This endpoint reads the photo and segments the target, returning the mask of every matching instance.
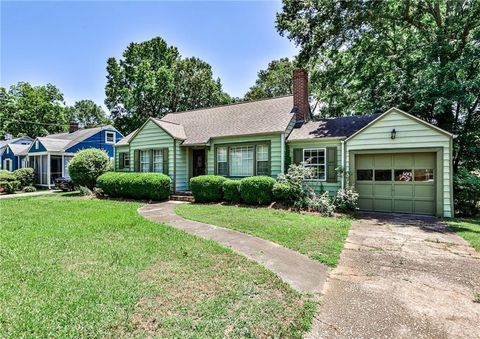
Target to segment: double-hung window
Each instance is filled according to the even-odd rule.
[[[228,148],[226,147],[218,147],[217,150],[217,173],[218,175],[227,176],[228,174],[228,158],[227,160],[228,154]]]
[[[111,131],[106,131],[105,138],[106,136],[106,140],[105,142],[109,144],[114,144],[116,140],[115,141],[116,137],[115,132]]]
[[[326,152],[324,148],[317,148],[313,149],[303,149],[303,162],[305,167],[309,167],[313,169],[313,177],[310,179],[322,180],[326,180]]]
[[[163,151],[161,150],[153,150],[153,172],[163,173]]]
[[[269,162],[269,149],[268,145],[257,145],[256,148],[256,174],[259,175],[266,175],[266,176],[270,175]]]
[[[143,150],[145,151],[140,151],[140,172],[150,172],[150,151],[148,150]]]
[[[239,177],[244,177],[258,175],[270,175],[270,148],[268,144],[259,144],[248,145],[220,146],[216,148],[216,174],[224,176]]]
[[[230,176],[250,176],[254,175],[254,146],[237,146],[230,148],[229,156],[230,168]]]

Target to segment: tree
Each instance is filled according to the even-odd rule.
[[[103,125],[107,125],[111,123],[110,119],[107,116],[101,106],[97,105],[91,100],[81,100],[76,102],[73,107],[69,107],[69,116],[70,120],[78,122],[81,127],[88,128],[95,127]]]
[[[14,137],[18,136],[27,135],[31,137],[44,136],[48,134],[62,132],[67,129],[68,116],[67,115],[63,95],[54,85],[48,84],[45,86],[33,86],[26,82],[20,82],[10,87],[8,91],[4,88],[0,88],[0,134],[11,133]]]
[[[155,38],[141,43],[131,43],[123,53],[123,58],[117,61],[114,57],[107,60],[107,67],[106,104],[110,111],[116,127],[125,133],[129,133],[140,126],[148,117],[161,117],[170,112],[206,107],[231,102],[230,97],[222,91],[220,80],[213,79],[211,66],[198,58],[190,58],[182,59],[176,47],[170,46],[160,37]]]
[[[286,95],[292,94],[292,75],[294,67],[294,63],[287,58],[280,58],[282,59],[270,61],[266,70],[260,70],[258,73],[258,77],[255,83],[245,95],[245,100],[252,100],[271,97]]]
[[[321,103],[321,114],[330,116],[371,113],[385,110],[392,106],[396,106],[459,136],[455,144],[454,165],[455,169],[461,164],[471,169],[480,167],[480,123],[479,119],[480,81],[480,1],[462,0],[347,1],[325,0],[314,2],[284,0],[282,12],[277,15],[277,28],[282,35],[286,35],[300,47],[299,62],[312,71],[311,81],[314,94]]]

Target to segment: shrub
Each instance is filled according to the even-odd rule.
[[[0,181],[14,181],[16,180],[14,175],[13,172],[8,171],[4,170],[0,170]]]
[[[74,184],[80,186],[85,186],[92,190],[95,187],[97,178],[108,171],[110,164],[109,157],[105,151],[97,149],[87,149],[79,152],[72,158],[68,165],[68,172]]]
[[[21,184],[19,181],[15,180],[11,181],[0,181],[0,188],[2,188],[5,193],[9,194],[16,193],[14,192],[20,190],[21,186]]]
[[[310,211],[313,211],[318,212],[325,215],[330,216],[332,215],[335,209],[335,207],[331,198],[330,197],[328,192],[325,192],[321,194],[314,194],[313,196],[306,199],[307,207]]]
[[[273,197],[275,201],[280,201],[285,202],[289,200],[290,199],[291,189],[290,184],[287,182],[278,182],[274,184],[272,191]]]
[[[83,186],[79,186],[78,189],[80,195],[83,196],[93,196],[93,191],[91,190],[87,187]]]
[[[112,197],[118,197],[138,199],[163,200],[167,199],[170,195],[171,179],[166,175],[158,173],[144,173],[112,172],[107,172],[99,177],[97,180],[97,187],[100,189],[106,194]]]
[[[280,174],[278,177],[278,183],[287,184],[289,187],[289,194],[285,202],[298,208],[306,207],[306,199],[314,194],[312,188],[305,183],[305,179],[313,178],[313,169],[310,167],[305,167],[302,165],[291,165],[288,169],[287,174]]]
[[[475,173],[470,172],[465,169],[460,169],[453,178],[454,200],[455,213],[464,216],[477,216],[480,212],[480,175]]]
[[[256,176],[254,177],[248,177],[241,180],[240,188],[240,192],[242,200],[247,204],[256,205],[261,205],[270,203],[272,200],[272,191],[275,181],[273,178],[265,176]]]
[[[358,200],[359,194],[355,191],[353,186],[348,186],[344,189],[338,190],[336,194],[334,199],[334,203],[336,210],[341,211],[355,211],[358,207]]]
[[[223,196],[223,184],[227,179],[221,176],[207,175],[199,176],[190,179],[190,184],[191,190],[196,202],[214,202],[221,201]]]
[[[16,180],[20,182],[22,187],[34,185],[34,169],[32,168],[21,168],[14,171],[13,174]]]
[[[225,180],[223,184],[223,196],[225,201],[234,202],[240,202],[241,200],[240,191],[240,187],[241,181],[239,180]]]
[[[28,193],[31,192],[35,192],[38,190],[33,186],[28,186],[24,187],[23,191]]]

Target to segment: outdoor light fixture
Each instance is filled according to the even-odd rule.
[[[391,138],[392,140],[396,138],[396,131],[394,128],[391,132]]]

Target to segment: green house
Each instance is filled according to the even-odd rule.
[[[330,118],[312,121],[308,97],[308,76],[304,70],[295,70],[293,81],[293,95],[182,112],[170,113],[160,119],[150,118],[140,128],[124,138],[115,145],[115,171],[158,172],[167,174],[173,179],[173,191],[178,192],[189,191],[189,178],[205,174],[212,174],[235,178],[259,175],[275,176],[285,172],[291,162],[313,167],[316,175],[307,182],[317,191],[324,190],[333,194],[339,189],[351,184],[359,192],[359,209],[371,211],[425,214],[449,217],[453,215],[452,178],[451,162],[453,135],[396,108],[392,108],[382,114]]]

